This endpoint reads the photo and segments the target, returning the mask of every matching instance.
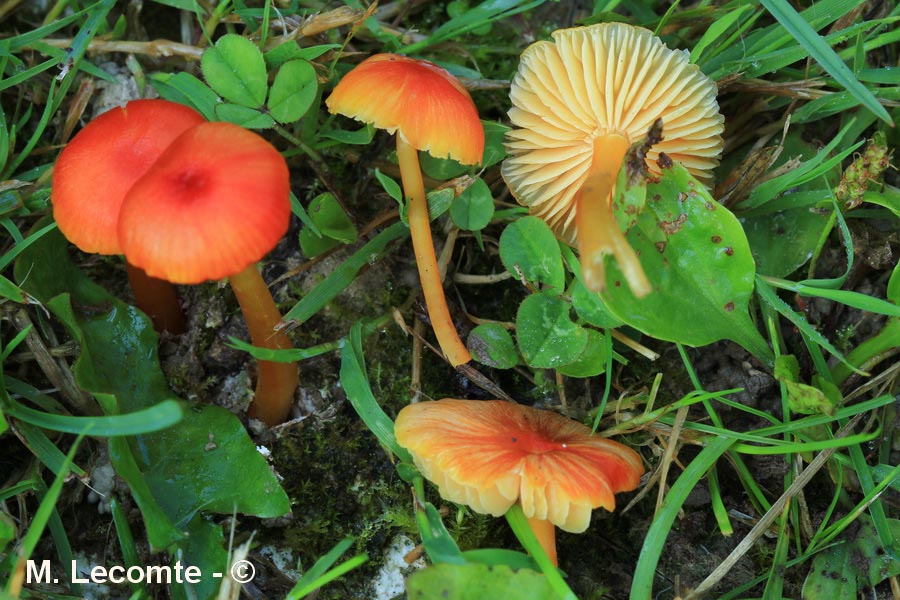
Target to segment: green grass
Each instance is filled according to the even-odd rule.
[[[855,0],[682,2],[502,0],[380,4],[374,11],[357,2],[149,2],[127,14],[122,3],[58,1],[43,8],[24,2],[0,8],[0,314],[0,595],[7,599],[48,592],[23,582],[14,566],[31,557],[65,565],[75,555],[107,554],[109,564],[167,564],[177,559],[221,571],[243,551],[260,566],[259,545],[290,544],[304,558],[299,581],[286,581],[272,569],[255,583],[268,597],[368,598],[385,549],[398,533],[420,542],[436,577],[490,577],[480,564],[499,570],[533,570],[547,585],[516,591],[522,598],[671,597],[668,583],[678,575],[690,598],[819,598],[871,588],[885,596],[900,570],[899,469],[894,448],[900,325],[900,269],[896,266],[900,179],[890,163],[900,137],[894,129],[900,103],[900,3]],[[744,266],[728,270],[704,258],[699,238],[668,245],[694,260],[676,268],[679,288],[659,290],[655,306],[613,290],[602,297],[585,294],[578,256],[515,203],[500,174],[510,103],[508,88],[524,48],[557,29],[613,20],[649,28],[718,83],[727,141],[715,182],[739,180],[729,204],[695,218],[725,235]],[[262,264],[298,349],[269,350],[249,345],[232,296],[212,282],[181,290],[194,329],[180,338],[160,340],[130,302],[119,259],[88,256],[65,242],[52,219],[51,171],[62,147],[91,119],[104,86],[116,85],[110,64],[137,88],[194,107],[205,117],[252,125],[283,154],[291,171],[292,230]],[[596,514],[586,534],[560,537],[560,570],[550,565],[518,511],[496,527],[445,504],[394,437],[392,416],[413,397],[484,397],[486,388],[568,415],[640,451],[650,474],[670,455],[667,482],[654,478],[628,513]],[[424,160],[435,241],[447,247],[445,288],[463,338],[478,324],[491,323],[503,331],[505,369],[475,363],[480,380],[460,375],[428,348],[434,339],[417,299],[419,292],[393,144],[373,128],[329,113],[324,102],[339,79],[366,56],[389,51],[436,62],[462,78],[479,110],[489,141],[482,168],[434,158]],[[208,406],[241,396],[244,370],[258,359],[300,363],[304,419],[275,434],[247,428],[240,401],[224,409]],[[653,194],[688,188],[686,173],[617,191],[642,220],[628,232],[633,245],[669,216],[655,214]],[[99,513],[81,499],[102,463],[110,462],[120,478]],[[307,446],[290,441],[300,429],[339,474],[302,466]],[[209,580],[194,588],[172,585],[165,595],[212,599],[220,582]],[[738,178],[743,160],[762,147],[776,159]],[[551,325],[518,312],[524,301],[555,309]],[[711,568],[678,562],[700,546],[709,549]],[[450,205],[473,182],[480,194],[461,210]],[[840,590],[820,576],[827,561],[839,565]],[[548,339],[566,351],[567,365],[546,357]],[[135,599],[162,594],[157,586],[131,585]],[[768,377],[787,361],[799,367],[792,377]],[[307,512],[284,492],[323,503]],[[283,536],[268,520],[292,511]],[[272,468],[254,447],[274,447]],[[670,273],[676,258],[668,254],[657,272]],[[529,226],[527,240],[502,234]],[[721,309],[723,289],[739,300]],[[84,592],[60,578],[65,594]],[[314,210],[327,195],[328,215]],[[169,385],[192,394],[178,399]]]

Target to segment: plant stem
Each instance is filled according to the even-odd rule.
[[[558,566],[558,562],[555,535],[555,525],[547,520],[538,519],[530,516],[527,520],[531,528],[544,551],[552,562],[554,566]]]
[[[175,335],[182,334],[185,330],[183,313],[174,287],[170,282],[150,276],[143,270],[138,267],[132,265],[126,261],[126,270],[137,307],[149,316],[156,331],[161,332],[166,331]]]
[[[292,349],[293,345],[286,333],[275,332],[275,327],[281,322],[282,318],[265,282],[254,264],[229,278],[231,285],[245,318],[252,342],[255,346],[273,349]],[[287,420],[293,401],[294,393],[299,383],[298,369],[296,363],[279,363],[261,360],[258,364],[258,374],[254,399],[248,411],[250,416],[261,420],[271,427]]]
[[[414,252],[428,312],[431,323],[439,344],[452,366],[456,367],[471,360],[471,356],[457,333],[450,315],[444,294],[443,285],[433,245],[426,197],[416,149],[409,144],[398,133],[397,138],[397,153],[404,193],[409,200],[408,217]]]
[[[628,140],[620,134],[608,134],[595,139],[593,159],[589,174],[576,196],[576,223],[584,284],[592,291],[602,291],[605,286],[604,258],[608,254],[614,255],[635,296],[642,297],[652,290],[636,254],[619,228],[614,216],[611,204],[615,184],[622,162],[629,146]]]

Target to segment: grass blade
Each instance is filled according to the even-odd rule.
[[[867,108],[884,121],[893,126],[893,121],[886,110],[869,90],[856,79],[852,72],[834,51],[796,11],[786,0],[761,0],[762,4],[781,24],[839,84],[854,96]]]

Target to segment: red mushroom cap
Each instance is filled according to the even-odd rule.
[[[52,200],[54,217],[66,238],[85,252],[105,254],[122,254],[116,231],[120,207],[126,193],[147,170],[173,140],[186,130],[206,121],[199,113],[183,105],[163,100],[136,100],[112,109],[93,120],[72,139],[61,153],[54,168],[52,180]]]
[[[587,528],[592,508],[602,507],[612,512],[615,506],[614,493],[636,489],[644,469],[639,454],[622,444],[597,436],[582,424],[552,412],[530,408],[506,401],[480,401],[444,399],[439,401],[416,403],[403,408],[396,419],[395,434],[399,443],[410,451],[416,465],[425,477],[437,484],[443,498],[469,506],[477,512],[501,516],[518,500],[526,517],[549,521],[566,531],[581,532]]]
[[[481,162],[484,150],[484,131],[475,106],[468,92],[452,74],[432,63],[393,54],[376,54],[365,60],[343,77],[326,102],[328,110],[371,124],[390,133],[398,132],[413,148],[426,151],[438,158],[452,158],[464,164],[476,164]]]
[[[290,216],[290,188],[288,166],[278,150],[260,136],[233,124],[215,122],[198,125],[179,136],[129,192],[122,205],[118,229],[120,242],[128,261],[153,276],[177,283],[188,284],[223,278],[241,271],[259,260],[274,247],[287,230]]]

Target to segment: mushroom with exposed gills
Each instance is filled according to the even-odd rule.
[[[399,444],[408,449],[422,475],[437,485],[442,498],[470,507],[478,513],[502,516],[518,501],[545,553],[556,564],[555,525],[568,532],[581,533],[588,527],[592,509],[602,507],[611,512],[615,507],[614,493],[636,490],[644,470],[639,454],[622,444],[599,437],[584,425],[555,413],[500,400],[483,401],[444,399],[408,405],[401,410],[395,422],[395,434]]]
[[[149,168],[174,139],[186,130],[206,121],[199,113],[183,105],[163,100],[135,100],[122,107],[116,107],[94,119],[77,134],[61,152],[53,171],[51,196],[54,218],[65,237],[84,252],[112,255],[123,253],[118,241],[117,228],[120,206],[128,190]],[[174,334],[184,332],[184,318],[172,283],[152,277],[126,261],[126,269],[137,306],[151,318],[157,331],[167,331]]]
[[[513,195],[534,214],[544,219],[562,240],[580,249],[584,283],[592,291],[602,291],[605,285],[604,256],[611,253],[615,257],[635,296],[642,297],[652,290],[636,254],[617,225],[611,206],[615,184],[626,150],[642,139],[657,119],[662,119],[664,138],[646,153],[648,170],[659,175],[658,156],[663,152],[708,186],[723,148],[723,118],[718,109],[716,84],[689,62],[688,52],[669,50],[650,30],[616,22],[559,30],[552,34],[554,41],[535,42],[524,51],[510,91],[512,107],[508,113],[514,128],[507,133],[507,157],[500,169]]]
[[[253,345],[273,349],[292,349],[290,337],[276,329],[282,318],[255,264],[275,246],[287,231],[291,209],[288,166],[278,150],[257,134],[230,123],[203,123],[187,131],[177,138],[127,194],[122,206],[118,226],[119,240],[128,260],[152,276],[182,284],[192,284],[228,277],[245,317]],[[272,426],[282,422],[288,417],[299,379],[297,364],[263,361],[259,362],[256,390],[249,414]]]
[[[472,165],[481,162],[484,150],[484,131],[474,104],[465,88],[448,72],[432,63],[392,54],[377,54],[360,63],[340,81],[326,102],[330,111],[362,121],[396,134],[397,155],[405,197],[409,198],[408,217],[415,256],[429,316],[439,344],[450,363],[456,367],[469,361],[471,357],[456,331],[447,306],[432,239],[426,198],[417,151],[424,150],[436,157],[454,159],[463,164]]]

